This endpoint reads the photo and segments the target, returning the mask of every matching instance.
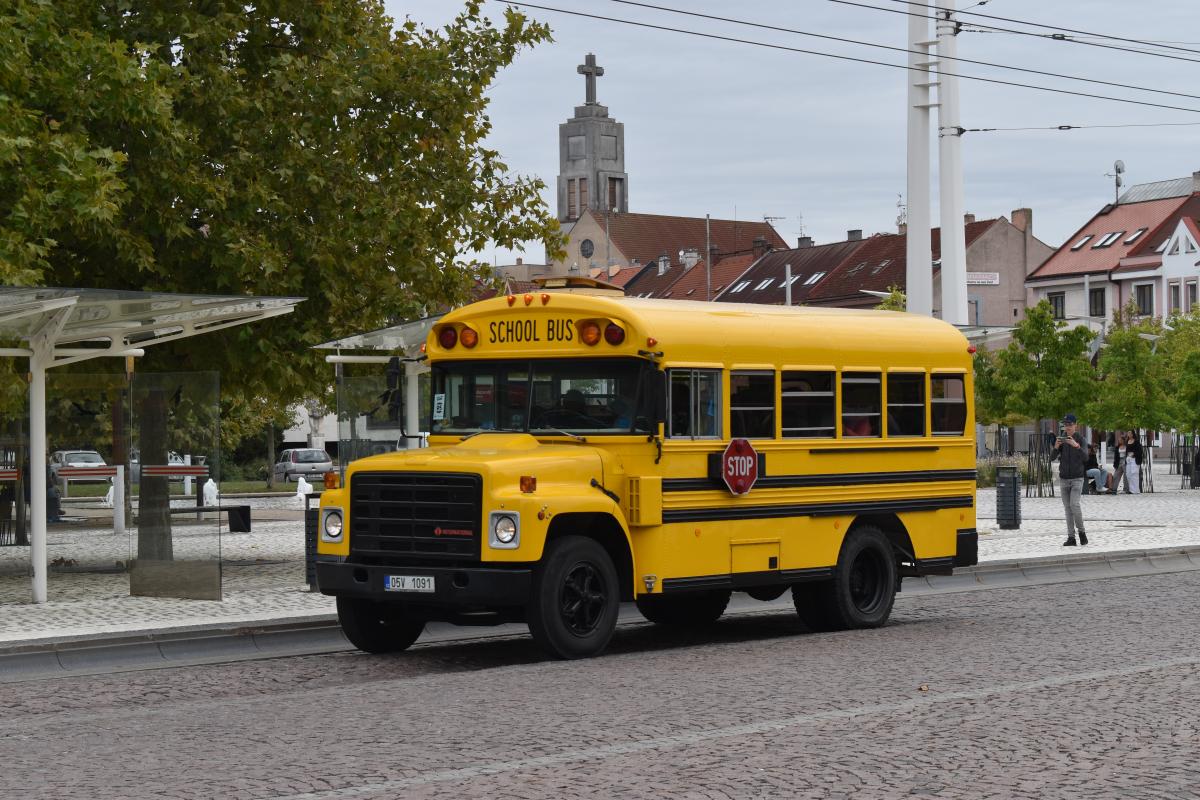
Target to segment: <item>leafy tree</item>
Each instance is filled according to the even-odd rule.
[[[1106,336],[1104,348],[1100,352],[1098,363],[1101,378],[1095,398],[1086,411],[1089,423],[1108,430],[1135,428],[1162,430],[1173,426],[1175,414],[1164,380],[1164,359],[1158,354],[1155,342],[1145,336],[1161,336],[1161,322],[1136,319],[1136,306],[1131,303],[1129,307],[1114,314],[1114,321]]]
[[[882,299],[880,303],[874,307],[877,310],[900,311],[906,311],[906,295],[902,289],[897,285],[893,285],[888,288],[888,296]]]

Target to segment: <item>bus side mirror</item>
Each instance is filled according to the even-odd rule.
[[[654,381],[654,419],[656,423],[665,423],[667,418],[667,400],[668,386],[667,375],[665,371],[656,371]]]

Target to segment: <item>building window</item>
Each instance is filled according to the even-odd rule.
[[[775,434],[775,376],[773,372],[731,372],[730,381],[731,436],[749,438],[773,438]]]
[[[1083,237],[1079,240],[1071,248],[1072,251],[1077,251],[1083,248],[1094,236],[1090,234]]]
[[[623,184],[623,179],[610,177],[608,180],[608,210],[619,210],[622,206]]]
[[[1198,285],[1196,280],[1187,281],[1186,288],[1186,295],[1187,305],[1185,311],[1190,313],[1197,308],[1197,301]]]
[[[1136,230],[1128,237],[1124,240],[1123,244],[1128,245],[1133,243],[1141,237],[1149,228],[1141,227]]]
[[[865,372],[843,372],[842,377],[842,433],[844,437],[877,437],[881,435],[880,422],[882,401],[881,394],[881,379],[879,373]]]
[[[1139,316],[1153,316],[1154,312],[1154,299],[1153,284],[1143,284],[1135,286],[1135,298]]]
[[[1089,290],[1089,316],[1100,318],[1105,317],[1106,313],[1106,289],[1102,288],[1093,288]]]
[[[720,438],[720,371],[710,370],[684,370],[670,370],[669,399],[670,415],[668,436],[675,438]]]
[[[894,373],[887,376],[887,433],[888,437],[909,436],[923,436],[925,429],[925,373]]]
[[[1169,284],[1169,313],[1177,313],[1181,311],[1181,287],[1178,281],[1174,281]]]
[[[772,278],[768,278],[761,281],[759,283],[755,288],[755,291],[761,290],[766,288],[772,284],[774,280],[773,276]]]
[[[1093,246],[1093,249],[1097,249],[1109,247],[1118,239],[1125,234],[1124,230],[1104,234]]]
[[[1055,292],[1047,294],[1047,300],[1049,301],[1052,313],[1053,319],[1065,319],[1065,292]]]
[[[781,390],[781,406],[782,436],[792,438],[831,438],[835,436],[835,386],[834,373],[826,371],[795,371],[782,373]]]
[[[964,435],[966,416],[965,381],[962,375],[932,375],[931,380],[931,421],[933,435]]]
[[[579,200],[579,204],[580,214],[589,207],[588,182],[587,178],[579,178],[579,191],[580,195]]]
[[[824,272],[817,272],[812,275],[805,281],[803,285],[810,285],[814,284],[822,278],[826,273]]]
[[[733,287],[730,291],[730,293],[737,293],[742,291],[750,285],[751,281],[742,281]]]
[[[576,179],[568,179],[568,206],[567,215],[568,219],[573,220],[577,218],[577,183]]]

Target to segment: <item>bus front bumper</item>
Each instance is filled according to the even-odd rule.
[[[325,561],[318,561],[316,565],[318,587],[321,593],[334,596],[363,598],[400,603],[405,605],[438,606],[450,608],[475,607],[508,607],[523,606],[528,602],[532,570],[528,568],[501,569],[477,567],[468,568],[381,566]],[[391,591],[386,588],[389,576],[432,577],[434,582],[434,591]]]
[[[978,564],[978,534],[976,528],[957,530],[957,547],[953,567],[963,567],[974,566]]]

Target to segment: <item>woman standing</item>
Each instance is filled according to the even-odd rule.
[[[1143,450],[1135,432],[1131,430],[1126,432],[1125,446],[1126,450],[1125,468],[1126,486],[1126,491],[1135,494],[1140,493],[1140,470],[1143,458]]]

